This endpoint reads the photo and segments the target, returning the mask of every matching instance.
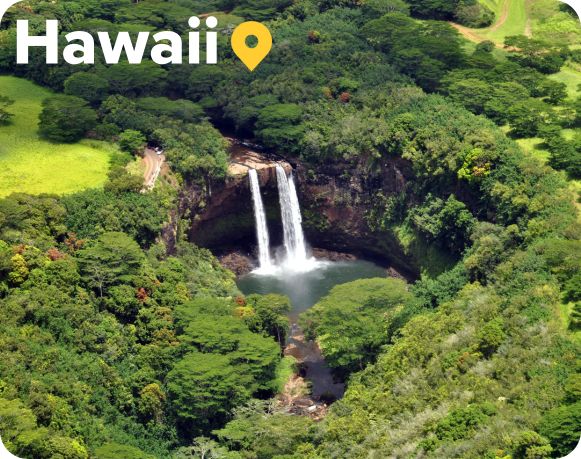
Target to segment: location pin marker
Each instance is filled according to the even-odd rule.
[[[234,52],[245,65],[252,71],[256,68],[269,53],[272,47],[272,36],[268,28],[259,22],[249,21],[241,24],[234,30],[231,39],[231,45]],[[255,36],[259,43],[253,48],[247,45],[246,41],[249,36]]]

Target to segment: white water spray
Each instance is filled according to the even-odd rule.
[[[272,271],[274,267],[270,255],[270,243],[268,230],[265,211],[260,191],[260,186],[257,172],[254,168],[249,171],[249,177],[253,200],[255,220],[259,254],[260,271],[267,272]]]
[[[286,254],[285,267],[295,271],[306,271],[312,269],[315,260],[307,257],[307,250],[302,225],[302,219],[299,201],[293,177],[287,177],[286,171],[280,166],[276,167],[278,187],[284,234],[284,243]]]

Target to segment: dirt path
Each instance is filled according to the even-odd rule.
[[[532,36],[532,31],[530,18],[528,18],[526,24],[524,34],[527,38],[531,38]]]
[[[472,29],[453,22],[448,23],[457,30],[462,35],[470,41],[478,43],[489,39],[480,35],[474,30],[478,30],[482,32],[494,32],[504,25],[508,18],[510,10],[510,0],[504,0],[500,16],[496,22],[491,27],[480,29]],[[527,18],[524,34],[528,37],[532,37],[530,18]],[[503,49],[505,45],[502,43],[494,42],[496,48]]]
[[[448,23],[457,30],[462,35],[470,41],[477,43],[488,40],[486,38],[482,37],[472,30],[459,24],[452,22]],[[496,48],[503,48],[502,44],[495,43]]]
[[[508,17],[509,12],[510,0],[505,0],[502,9],[501,14],[499,18],[496,23],[491,26],[490,25],[489,31],[495,31],[503,25],[506,21]]]
[[[155,183],[161,172],[162,167],[165,163],[165,159],[164,155],[158,155],[153,149],[147,148],[144,153],[143,161],[145,165],[144,180],[144,188],[149,190],[154,189]]]
[[[525,10],[527,18],[525,28],[524,35],[528,38],[532,38],[532,30],[530,13],[531,9],[531,1],[533,0],[526,0],[525,3]]]

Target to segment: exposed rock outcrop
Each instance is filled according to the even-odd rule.
[[[358,168],[341,164],[327,164],[312,170],[294,160],[294,174],[297,179],[306,235],[312,246],[342,253],[350,253],[358,256],[375,258],[394,267],[408,278],[419,275],[419,264],[401,244],[395,234],[389,229],[374,227],[369,218],[371,210],[377,207],[377,201],[406,192],[412,173],[408,162],[399,158],[391,158],[375,169],[381,172],[372,174],[363,165]],[[293,166],[282,158],[252,149],[241,143],[233,142],[231,150],[231,160],[228,179],[223,183],[215,184],[210,193],[204,193],[193,185],[186,186],[183,192],[181,215],[190,218],[189,236],[191,241],[214,250],[219,255],[241,249],[249,251],[255,244],[255,226],[251,196],[247,175],[250,168],[257,169],[271,238],[271,244],[275,246],[282,244],[282,230],[275,168],[280,164],[290,173]]]
[[[284,159],[253,150],[237,141],[231,140],[231,157],[228,176],[224,183],[215,184],[209,192],[205,192],[198,186],[190,184],[185,186],[182,195],[182,215],[189,216],[191,223],[189,230],[190,240],[202,246],[216,249],[220,252],[229,252],[232,248],[251,245],[255,235],[255,225],[252,206],[251,193],[248,180],[248,172],[251,168],[257,170],[269,223],[274,228],[280,227],[276,175],[276,166],[280,164],[289,174],[293,167]]]
[[[314,173],[301,165],[296,169],[299,176],[301,205],[303,209],[305,231],[308,239],[313,245],[340,252],[346,252],[387,261],[410,278],[419,275],[418,264],[402,246],[394,233],[389,230],[373,228],[370,224],[371,209],[378,206],[379,200],[406,192],[409,178],[412,176],[411,167],[407,161],[395,157],[381,165],[379,174],[370,174],[363,166],[359,169],[339,164],[326,165]]]

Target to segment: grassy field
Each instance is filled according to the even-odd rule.
[[[523,34],[557,44],[567,44],[575,48],[577,43],[581,43],[581,27],[577,18],[561,10],[561,2],[557,0],[479,0],[495,13],[495,22],[489,27],[479,29],[463,28],[470,33],[471,39],[480,41],[491,40],[501,47],[507,36]]]
[[[40,139],[37,132],[38,118],[43,100],[51,95],[49,91],[26,80],[7,76],[0,76],[0,95],[7,96],[16,102],[7,110],[16,115],[9,126],[0,126],[0,198],[15,192],[24,192],[32,194],[53,193],[61,195],[93,187],[100,187],[105,182],[110,160],[117,148],[108,143],[85,140],[77,144],[54,144]]]
[[[573,67],[573,64],[569,63],[561,68],[560,72],[555,74],[549,75],[549,78],[555,81],[564,83],[566,84],[569,97],[572,99],[580,95],[578,88],[581,83],[581,71],[580,71]]]
[[[540,39],[555,43],[567,44],[572,48],[577,48],[581,42],[581,26],[578,19],[562,11],[558,0],[479,0],[496,13],[496,22],[488,28],[476,29],[460,28],[460,32],[472,43],[466,45],[467,50],[472,50],[476,42],[487,39],[502,45],[506,36],[529,33],[534,38]],[[570,100],[580,95],[578,86],[581,82],[581,66],[568,61],[558,73],[548,76],[552,80],[564,83],[567,87],[568,95]],[[517,139],[518,144],[526,151],[545,162],[549,159],[549,152],[543,149],[541,138]],[[581,189],[581,182],[573,180],[569,182],[574,193],[578,196]],[[494,54],[497,59],[506,59],[507,52],[500,47],[494,50]],[[563,135],[567,138],[571,139],[575,131],[568,129],[563,129]],[[503,130],[509,131],[506,125]]]
[[[506,36],[521,35],[525,33],[528,16],[526,6],[526,0],[505,0],[503,1],[498,1],[498,5],[495,11],[497,22],[483,31],[483,35],[490,40],[499,43],[503,43]]]

